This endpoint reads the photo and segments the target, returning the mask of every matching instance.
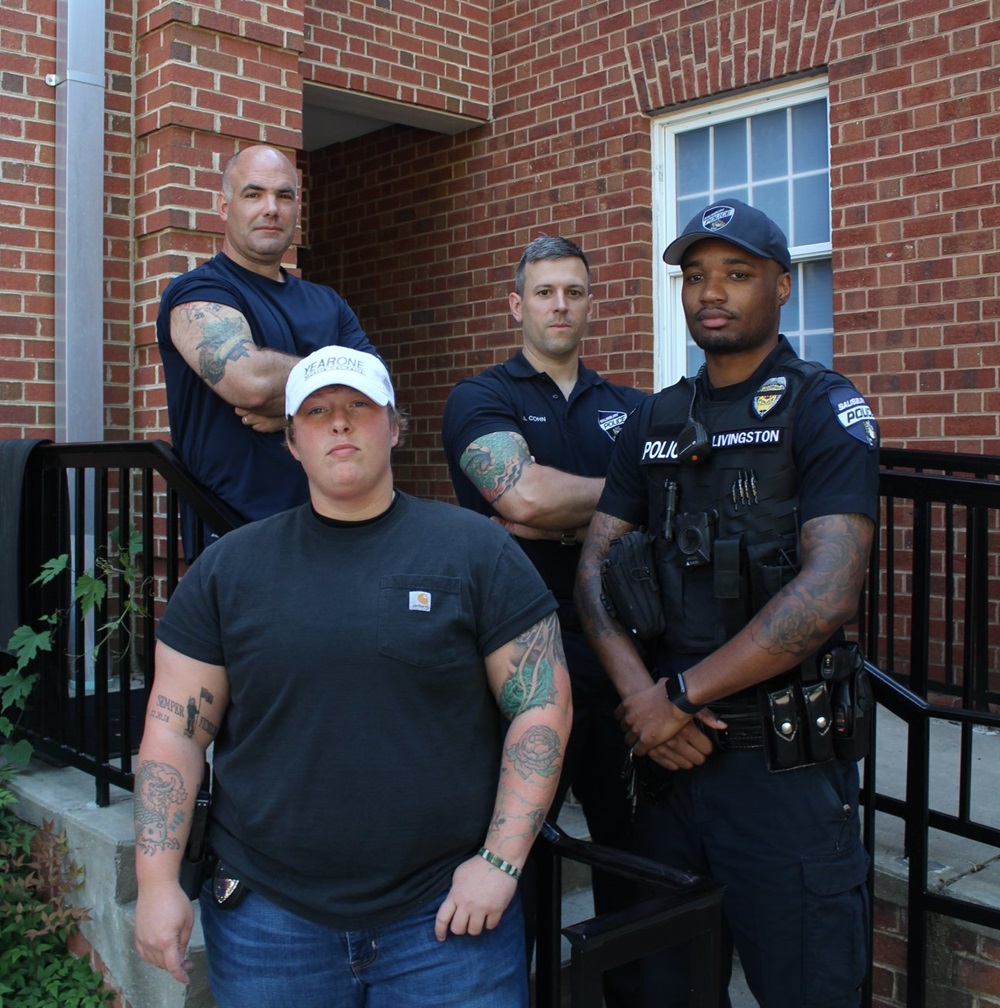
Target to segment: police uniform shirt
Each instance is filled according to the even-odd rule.
[[[627,417],[646,396],[641,390],[614,383],[580,363],[577,382],[568,400],[550,376],[534,369],[521,350],[502,364],[459,382],[448,397],[443,424],[443,443],[456,496],[462,506],[489,516],[498,514],[460,468],[459,459],[470,443],[483,436],[504,431],[520,432],[536,462],[578,476],[604,478],[617,437]],[[579,551],[552,541],[519,540],[545,581],[563,604],[570,601]]]
[[[808,389],[800,404],[793,434],[793,456],[800,479],[799,510],[801,523],[826,515],[861,513],[878,522],[878,431],[870,409],[862,396],[845,377],[828,371]],[[638,526],[647,522],[647,492],[640,459],[657,395],[644,400],[618,440],[597,510]],[[747,402],[745,431],[752,432],[766,426],[768,418],[755,415],[754,400],[768,389],[770,373],[778,363],[797,356],[783,335],[777,346],[750,378],[736,385],[713,389],[703,373],[698,379],[697,398]],[[732,438],[732,447],[719,443],[717,436],[714,451],[749,451],[737,436]]]

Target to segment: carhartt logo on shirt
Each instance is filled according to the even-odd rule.
[[[412,611],[431,611],[431,594],[426,591],[411,591],[409,594],[409,609]]]

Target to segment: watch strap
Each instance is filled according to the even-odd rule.
[[[695,704],[688,699],[683,673],[678,673],[667,678],[665,683],[668,699],[679,709],[685,713],[693,716],[703,708]]]

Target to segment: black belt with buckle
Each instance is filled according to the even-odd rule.
[[[726,712],[723,705],[710,705],[712,712],[727,724],[727,729],[723,730],[714,729],[703,725],[705,732],[719,750],[725,751],[736,750],[758,750],[764,748],[764,734],[763,721],[759,710],[743,708],[739,711]]]

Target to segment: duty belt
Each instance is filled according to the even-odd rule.
[[[741,750],[758,750],[764,748],[764,733],[762,716],[756,704],[752,707],[742,706],[740,710],[726,711],[722,705],[710,705],[712,711],[728,725],[727,729],[723,730],[702,726],[706,734],[720,751]]]

